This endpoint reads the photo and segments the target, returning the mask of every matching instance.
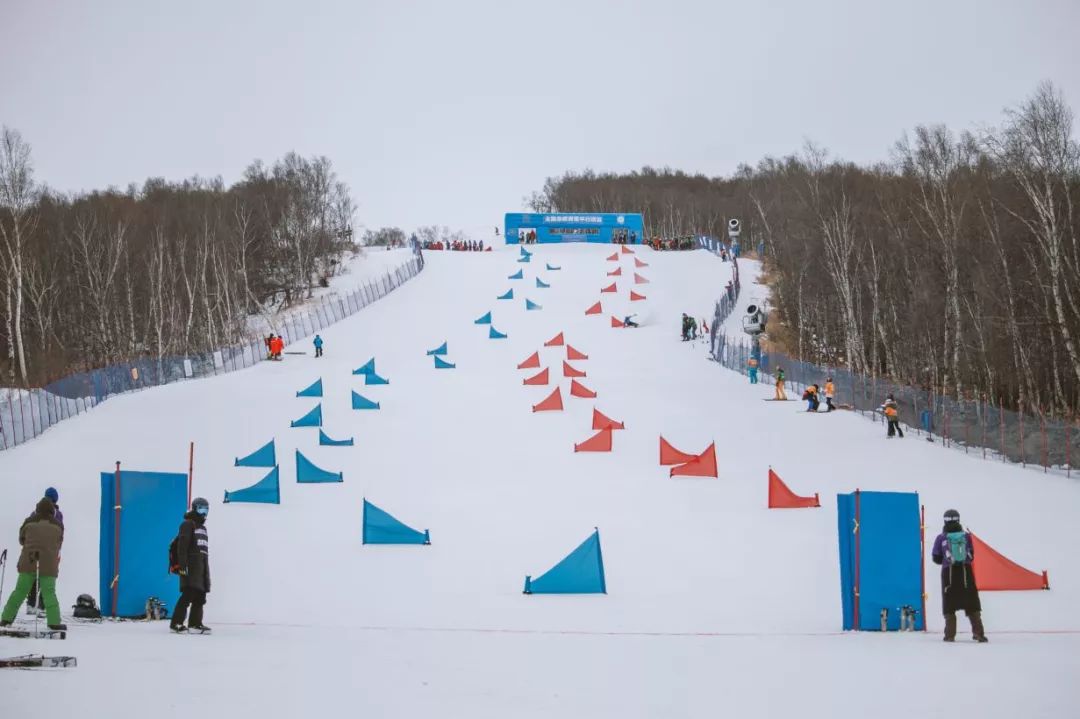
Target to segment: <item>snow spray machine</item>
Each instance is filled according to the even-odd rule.
[[[102,614],[114,617],[147,617],[151,608],[172,607],[179,598],[178,580],[169,572],[168,550],[187,509],[189,475],[185,473],[166,473],[122,470],[118,461],[114,472],[101,472],[100,544],[99,549],[99,585]]]
[[[924,512],[915,493],[857,491],[837,496],[839,549],[843,629],[859,631],[925,631],[925,566]]]

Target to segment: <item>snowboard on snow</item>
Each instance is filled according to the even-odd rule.
[[[0,668],[65,668],[77,666],[77,658],[69,656],[61,656],[51,657],[40,655],[25,655],[22,656],[6,658],[0,658]]]
[[[212,630],[208,628],[198,629],[194,629],[185,627],[185,628],[179,630],[172,628],[169,629],[173,634],[184,635],[190,635],[199,636],[212,634]]]
[[[66,638],[66,630],[39,629],[35,629],[31,627],[6,627],[0,629],[0,637],[23,638],[54,639],[62,640]]]

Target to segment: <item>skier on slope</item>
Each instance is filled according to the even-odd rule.
[[[27,597],[27,613],[41,617],[45,616],[44,598],[35,580],[31,587]],[[63,514],[58,505],[58,491],[52,487],[48,487],[45,491],[43,496],[51,500],[53,503],[55,510],[54,518],[59,524],[62,530],[64,525]],[[33,514],[24,521],[24,524],[32,520]]]
[[[626,316],[623,321],[624,326],[630,328],[635,328],[640,327],[638,323],[634,322],[632,318],[636,316],[637,313]]]
[[[905,437],[899,423],[898,406],[892,393],[889,393],[880,409],[883,413],[888,423],[887,438],[892,438],[897,435],[901,438]]]
[[[320,335],[316,334],[314,338],[313,342],[315,353],[316,358],[322,357],[323,353],[323,341]]]
[[[47,496],[38,501],[34,513],[24,521],[19,533],[19,539],[22,549],[17,566],[18,576],[15,587],[0,615],[0,627],[9,626],[17,614],[19,607],[26,598],[31,586],[37,578],[40,592],[43,596],[48,628],[55,631],[61,631],[67,628],[61,621],[60,610],[55,590],[64,531],[62,526],[55,518],[56,507]]]
[[[932,559],[934,563],[942,566],[941,578],[942,588],[942,606],[945,619],[944,642],[954,642],[957,630],[957,611],[964,611],[970,621],[973,639],[977,642],[984,643],[988,641],[981,618],[981,604],[972,566],[974,554],[970,534],[963,529],[958,511],[952,509],[945,511],[943,531],[935,540],[932,551]]]
[[[181,595],[172,614],[170,629],[176,633],[191,630],[207,633],[211,630],[203,624],[203,608],[211,586],[208,553],[208,536],[205,524],[209,510],[209,503],[202,497],[192,500],[191,510],[184,515],[184,520],[180,525],[178,535],[175,540],[175,566],[169,569],[180,575],[180,585]],[[170,565],[174,559],[170,556]]]
[[[785,374],[782,367],[778,367],[776,376],[775,389],[775,400],[786,401],[787,399],[786,392],[784,386],[785,378]]]

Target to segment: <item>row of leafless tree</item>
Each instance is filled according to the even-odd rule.
[[[344,251],[350,247],[354,209],[348,188],[337,180],[329,160],[288,155],[269,168],[254,162],[239,182],[227,188],[218,180],[191,179],[177,184],[151,178],[141,187],[66,196],[53,192],[35,182],[30,148],[17,131],[4,127],[0,147],[0,261],[3,322],[0,332],[0,348],[6,358],[5,381],[31,386],[63,374],[138,356],[163,356],[212,349],[245,337],[250,314],[269,312],[308,297],[314,285],[334,272]]]
[[[984,397],[1028,410],[1075,416],[1080,405],[1080,157],[1071,110],[1055,87],[1045,83],[1024,103],[1006,111],[1000,127],[975,134],[956,133],[943,126],[919,127],[896,144],[888,161],[869,167],[829,159],[824,151],[808,143],[801,153],[741,168],[733,177],[715,179],[650,168],[626,175],[583,173],[551,179],[529,201],[535,211],[643,211],[649,235],[709,234],[723,238],[728,217],[742,218],[744,249],[764,248],[772,301],[781,321],[771,337],[803,360],[839,365],[957,396]]]

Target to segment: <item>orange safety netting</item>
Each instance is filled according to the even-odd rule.
[[[593,412],[592,429],[597,430],[609,429],[614,430],[623,430],[625,427],[623,422],[617,422],[609,418],[598,410],[594,408]]]
[[[581,352],[569,345],[567,345],[567,359],[572,360],[588,360],[589,356]]]
[[[575,380],[572,380],[571,385],[570,394],[575,397],[584,398],[596,398],[597,395],[595,391],[590,390],[586,387]]]
[[[522,381],[524,385],[549,385],[549,369],[545,367],[542,371],[531,377]]]
[[[546,411],[559,411],[563,410],[563,405],[561,392],[561,388],[558,387],[545,399],[540,403],[532,407],[533,412]]]
[[[574,448],[574,452],[610,452],[612,449],[612,438],[613,434],[611,429],[604,429],[589,439],[579,444],[575,443]]]
[[[676,449],[660,435],[660,464],[664,466],[673,465],[691,462],[697,459],[697,455],[684,453]]]
[[[979,590],[988,591],[1049,589],[1048,576],[1046,570],[1040,574],[1020,566],[995,550],[971,532],[974,557],[972,566]]]
[[[534,352],[531,356],[516,366],[519,369],[528,369],[539,368],[540,364],[539,352]]]
[[[768,508],[814,508],[821,507],[817,493],[812,497],[805,497],[794,494],[770,467],[768,474]]]
[[[672,467],[670,471],[669,477],[679,476],[718,477],[718,471],[715,447],[715,443],[712,443],[703,453],[699,455],[693,460],[684,464]]]

